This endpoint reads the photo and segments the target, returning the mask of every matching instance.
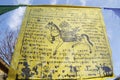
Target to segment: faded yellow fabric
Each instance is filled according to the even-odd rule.
[[[111,60],[111,52],[109,44],[106,33],[106,31],[101,12],[101,9],[99,8],[81,7],[69,6],[28,6],[27,9],[26,13],[20,32],[17,45],[16,46],[11,65],[11,68],[9,72],[8,80],[21,79],[67,79],[88,80],[102,80],[106,79],[103,77],[109,77],[113,76],[113,72]]]
[[[83,80],[107,80],[104,78],[91,78],[89,79],[80,79]],[[78,80],[79,80],[79,79],[78,78]]]

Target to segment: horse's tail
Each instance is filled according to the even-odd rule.
[[[93,45],[93,44],[90,40],[88,35],[87,34],[83,34],[80,36],[84,37],[84,35],[87,39],[87,40],[92,47]]]

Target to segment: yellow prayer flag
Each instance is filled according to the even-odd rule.
[[[9,73],[8,80],[21,79],[67,79],[88,80],[104,80],[104,77],[109,77],[113,76],[113,72],[111,60],[111,52],[106,33],[106,31],[101,12],[100,8],[83,7],[71,6],[28,6],[19,36],[15,51],[11,65],[11,69]],[[16,71],[12,74],[11,73],[12,71]]]

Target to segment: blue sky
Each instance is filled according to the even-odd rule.
[[[64,4],[71,5],[88,6],[95,6],[100,7],[102,8],[102,12],[104,17],[105,24],[107,29],[107,33],[109,40],[112,51],[112,58],[114,70],[115,77],[116,76],[120,75],[120,46],[120,17],[120,0],[10,0],[12,1],[8,0],[0,0],[0,5],[9,5],[26,4],[32,4],[36,5],[41,4]],[[23,17],[25,10],[25,8],[21,7],[17,9],[7,13],[0,16],[0,32],[2,29],[2,34],[4,34],[4,31],[9,28],[9,29],[14,30],[20,29],[19,28],[22,22]],[[4,36],[0,36],[1,38]]]
[[[120,32],[120,9],[104,9],[103,12],[104,20],[106,25],[107,31],[108,36],[110,44],[112,51],[112,56],[114,71],[115,75],[119,75],[120,73],[120,61],[119,63],[120,59],[119,57],[120,55],[120,36],[119,38]]]
[[[15,4],[13,5],[18,4],[22,4],[20,3],[25,4],[36,4],[34,5],[41,4],[65,4],[80,5],[95,6],[105,7],[114,8],[120,8],[120,4],[119,6],[120,2],[120,0],[10,0],[12,1],[6,0],[1,0],[0,3],[0,5],[11,5]]]

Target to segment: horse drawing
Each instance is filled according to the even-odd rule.
[[[92,52],[91,46],[92,47],[93,47],[93,43],[91,42],[88,35],[86,34],[80,34],[82,35],[76,33],[80,30],[77,28],[75,28],[71,30],[67,30],[70,28],[66,27],[66,29],[60,29],[60,27],[59,27],[55,24],[53,22],[49,22],[46,26],[47,30],[48,28],[50,32],[50,38],[48,38],[48,41],[53,44],[55,43],[53,42],[55,42],[57,38],[59,38],[59,42],[55,49],[54,53],[52,54],[55,55],[56,55],[57,51],[61,45],[65,42],[75,42],[71,47],[73,48],[80,44],[84,44],[88,45],[90,52],[91,54]]]

